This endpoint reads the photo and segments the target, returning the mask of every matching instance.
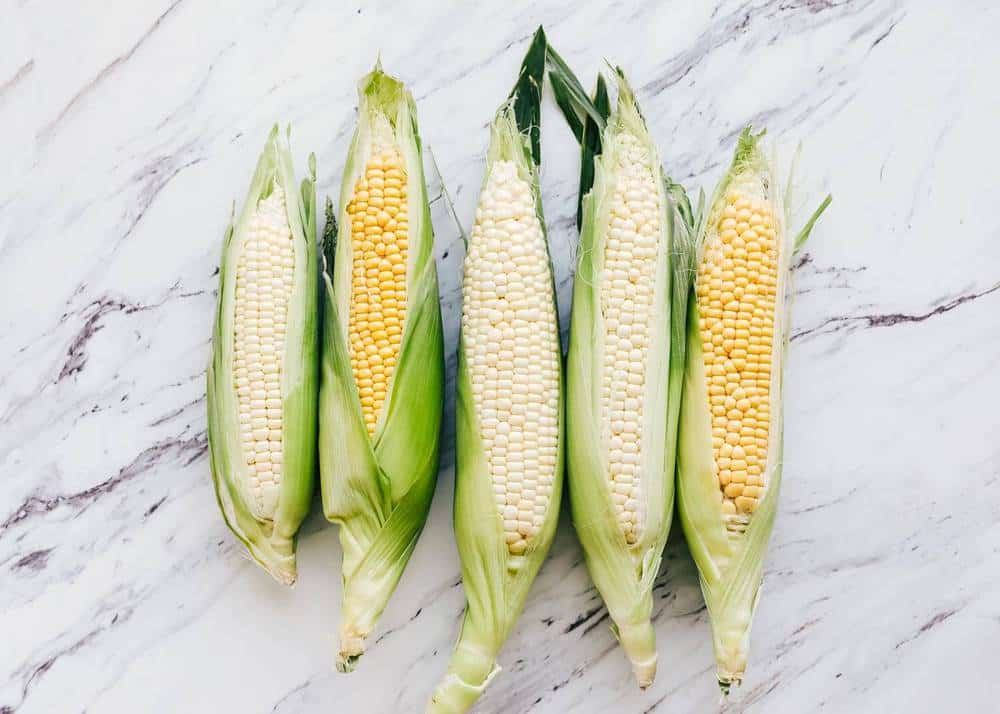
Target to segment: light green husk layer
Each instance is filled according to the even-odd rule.
[[[220,282],[211,361],[207,373],[208,432],[212,474],[218,503],[229,528],[246,546],[253,559],[279,581],[290,586],[296,580],[295,535],[308,511],[315,484],[314,475],[316,432],[318,341],[315,191],[315,161],[310,157],[311,176],[296,187],[288,142],[275,125],[267,139],[242,210],[226,231],[220,268]],[[283,478],[274,520],[257,519],[248,503],[244,486],[247,476],[240,444],[237,400],[233,376],[235,287],[238,258],[257,204],[268,196],[276,184],[283,189],[295,252],[294,282],[288,306],[283,371]]]
[[[436,270],[433,257],[433,237],[414,100],[402,83],[377,67],[359,84],[359,122],[349,151],[337,212],[345,231],[351,230],[345,213],[357,180],[365,168],[371,148],[371,132],[377,116],[387,118],[405,161],[408,185],[409,247],[407,304],[399,360],[374,438],[370,438],[363,420],[359,397],[350,362],[346,328],[351,286],[351,236],[335,241],[331,222],[325,244],[334,250],[324,254],[324,291],[319,423],[319,457],[323,507],[328,520],[339,524],[343,555],[343,600],[337,668],[351,672],[400,578],[426,520],[436,482],[444,377],[443,342]]]
[[[741,681],[746,668],[751,624],[760,596],[765,552],[772,532],[782,476],[782,369],[789,336],[789,310],[792,291],[790,265],[795,250],[805,242],[819,214],[831,203],[828,197],[796,236],[788,230],[791,217],[787,190],[782,190],[776,175],[774,159],[766,156],[760,144],[763,133],[754,135],[749,127],[740,136],[731,167],[716,188],[707,216],[716,214],[731,183],[759,182],[773,206],[773,214],[779,223],[778,308],[775,317],[775,342],[772,355],[771,420],[764,495],[743,534],[727,532],[722,510],[722,500],[714,468],[709,405],[703,361],[698,308],[693,292],[688,304],[687,334],[688,348],[678,455],[678,505],[686,540],[699,570],[701,586],[711,621],[718,679],[724,692]],[[696,246],[697,258],[700,262],[710,219],[700,227]]]

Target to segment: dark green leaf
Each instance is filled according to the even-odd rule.
[[[584,118],[588,116],[603,130],[607,114],[602,115],[592,101],[575,75],[558,53],[548,44],[546,55],[546,63],[554,89],[559,88],[556,97],[559,107],[572,129],[574,126],[583,127]],[[579,137],[575,129],[573,133]]]
[[[582,119],[575,113],[573,100],[569,89],[560,75],[550,73],[549,78],[553,91],[557,105],[578,142],[582,142],[582,137],[584,125]]]
[[[537,166],[540,162],[540,140],[541,94],[543,86],[547,43],[543,29],[540,25],[534,36],[522,63],[517,81],[509,97],[514,100],[514,107],[518,130],[530,137],[533,161]]]
[[[594,159],[601,153],[603,128],[610,113],[610,102],[605,81],[603,75],[598,74],[597,82],[592,105],[603,120],[600,124],[588,114],[585,115],[583,130],[580,138],[581,148],[581,171],[578,198],[577,226],[579,231],[582,225],[583,205],[583,199],[590,191],[593,185],[594,175]]]
[[[334,258],[338,231],[334,207],[332,200],[328,195],[326,199],[325,212],[326,220],[321,241],[321,249],[325,259],[325,270],[332,278],[333,272]]]

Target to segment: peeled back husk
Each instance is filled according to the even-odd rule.
[[[310,157],[311,177],[296,186],[288,143],[275,125],[267,139],[242,210],[226,231],[220,269],[220,282],[211,361],[207,373],[208,433],[212,474],[218,503],[227,525],[246,546],[252,558],[281,583],[292,585],[296,580],[295,536],[308,511],[314,488],[317,392],[318,338],[316,258],[315,177],[314,159]],[[284,348],[280,351],[282,404],[282,479],[275,504],[264,513],[252,503],[247,484],[250,476],[240,441],[240,425],[234,377],[236,286],[237,266],[259,204],[277,191],[282,191],[294,260],[291,293],[287,303]]]
[[[678,505],[686,540],[699,571],[701,587],[711,621],[718,679],[724,692],[741,681],[746,667],[751,624],[760,595],[765,553],[773,527],[782,473],[782,367],[788,341],[791,286],[791,259],[796,249],[805,241],[818,215],[830,203],[828,197],[796,237],[787,229],[791,218],[788,196],[779,183],[774,159],[766,156],[760,144],[763,133],[754,135],[749,127],[741,134],[732,164],[716,190],[705,218],[697,234],[696,255],[700,265],[708,242],[717,228],[726,192],[734,185],[743,186],[770,202],[775,223],[778,254],[769,400],[770,423],[763,477],[764,489],[762,497],[749,517],[724,513],[722,493],[713,453],[712,422],[697,301],[693,294],[688,305],[687,333],[688,349],[678,454]]]
[[[328,520],[340,524],[340,539],[343,549],[343,599],[337,668],[351,672],[400,578],[426,520],[436,482],[444,377],[443,342],[436,271],[432,252],[433,238],[414,100],[402,83],[377,67],[359,84],[359,122],[349,151],[337,213],[342,228],[332,251],[324,254],[324,296],[319,425],[319,462],[324,512]],[[358,179],[365,171],[376,131],[393,138],[406,168],[408,231],[407,295],[398,362],[374,434],[366,427],[348,345],[348,314],[352,290],[351,225],[347,211]]]

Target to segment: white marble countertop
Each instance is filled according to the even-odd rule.
[[[0,12],[0,128],[5,138],[0,193],[0,714],[418,712],[445,668],[464,603],[451,527],[452,457],[448,450],[428,525],[366,657],[352,676],[332,671],[340,592],[338,540],[316,508],[300,539],[300,584],[285,591],[247,561],[216,510],[206,454],[204,382],[222,232],[233,200],[241,201],[271,123],[290,122],[297,169],[316,151],[321,195],[335,190],[354,120],[355,83],[381,53],[386,68],[412,83],[423,132],[466,224],[471,218],[491,114],[509,90],[528,39],[538,23],[588,85],[606,57],[628,70],[670,173],[690,187],[711,187],[729,158],[737,131],[749,120],[806,145],[806,173],[836,198],[796,269],[799,292],[787,377],[786,475],[745,685],[720,706],[705,613],[691,560],[675,533],[656,587],[655,622],[661,665],[654,687],[639,694],[585,568],[567,517],[501,660],[504,670],[479,703],[479,712],[879,712],[996,711],[1000,627],[1000,232],[995,195],[1000,11],[996,4],[802,0],[634,3],[407,3],[247,2],[43,3],[9,0]],[[549,96],[543,118],[544,194],[566,325],[571,287],[578,153]],[[453,351],[460,253],[456,230],[437,212],[442,299]]]

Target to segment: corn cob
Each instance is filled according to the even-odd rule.
[[[435,691],[427,712],[465,712],[500,670],[494,661],[523,607],[529,588],[553,540],[561,497],[563,412],[561,354],[555,293],[539,189],[537,135],[545,52],[545,35],[539,28],[525,58],[511,98],[500,108],[492,124],[486,171],[464,265],[463,306],[458,373],[455,526],[468,602],[460,636],[445,678]]]
[[[829,197],[794,240],[788,230],[788,205],[771,163],[760,148],[760,137],[747,128],[740,136],[733,163],[717,189],[697,240],[697,273],[688,315],[688,353],[678,460],[679,511],[688,543],[699,570],[701,585],[711,619],[719,682],[724,691],[742,679],[746,665],[750,628],[762,581],[764,555],[773,525],[781,476],[782,421],[781,370],[787,340],[791,258],[829,202]]]
[[[688,291],[687,245],[690,240],[691,210],[683,190],[664,175],[652,140],[624,74],[617,69],[618,100],[610,115],[602,79],[591,103],[558,55],[550,54],[550,76],[559,103],[583,147],[581,234],[567,367],[568,476],[573,518],[591,575],[607,606],[615,633],[630,660],[639,686],[646,689],[655,677],[657,656],[651,620],[652,588],[670,526],[673,505],[674,455],[683,367],[685,303]]]
[[[314,163],[311,179],[302,182],[301,193],[295,184],[289,148],[274,126],[261,156],[240,218],[228,228],[224,242],[212,359],[208,371],[208,428],[212,471],[217,498],[226,523],[247,547],[253,558],[279,581],[290,585],[296,580],[295,535],[308,509],[314,486],[314,465],[317,371],[316,273]]]
[[[329,221],[324,253],[324,317],[319,424],[319,460],[324,511],[327,519],[341,525],[344,590],[337,669],[351,672],[404,569],[426,520],[436,480],[444,375],[442,331],[431,226],[414,101],[401,82],[376,68],[359,85],[359,122],[348,157],[338,209],[343,234],[336,237],[336,221]]]

